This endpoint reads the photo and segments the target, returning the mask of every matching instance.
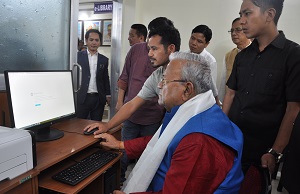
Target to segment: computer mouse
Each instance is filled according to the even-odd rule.
[[[84,135],[91,135],[96,131],[98,130],[98,127],[95,128],[89,131],[84,131]]]

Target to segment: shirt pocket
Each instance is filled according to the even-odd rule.
[[[99,66],[99,70],[106,68],[104,67],[106,66],[102,63],[100,63]]]
[[[284,84],[283,75],[282,71],[278,70],[270,69],[260,69],[260,72],[257,74],[259,75],[256,83],[257,87],[257,92],[261,94],[274,96],[278,95],[282,89]]]

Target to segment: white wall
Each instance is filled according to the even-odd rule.
[[[94,7],[94,3],[85,2],[82,0],[80,0],[79,9],[78,20],[89,20],[106,19],[112,19],[112,13],[104,14],[94,14],[94,10],[93,12]],[[104,46],[100,46],[98,49],[99,53],[100,53],[109,58],[111,58],[111,47]],[[99,2],[97,1],[96,1],[94,2]]]
[[[122,35],[122,54],[121,58],[123,63],[121,65],[120,72],[122,72],[123,67],[126,55],[130,48],[129,42],[128,40],[128,36],[130,28],[131,25],[135,23],[142,23],[142,22],[136,19],[136,0],[126,0],[126,2],[123,1],[123,13]],[[148,25],[147,23],[146,27]]]
[[[131,24],[136,23],[142,23],[146,25],[153,19],[160,16],[164,16],[172,20],[175,26],[181,32],[181,50],[188,50],[188,42],[192,29],[199,24],[204,24],[210,27],[213,32],[213,36],[211,42],[207,48],[208,51],[216,58],[218,65],[218,69],[219,71],[225,53],[235,46],[232,42],[230,36],[227,31],[230,29],[232,20],[239,16],[239,11],[242,0],[187,0],[183,1],[175,0],[123,0],[124,11],[123,14],[123,58],[129,49],[129,46],[127,40],[128,34]],[[283,12],[278,24],[278,29],[283,30],[287,38],[300,44],[298,13],[300,6],[300,0],[286,0],[284,4]]]

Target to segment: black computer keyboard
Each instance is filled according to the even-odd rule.
[[[83,159],[77,163],[63,170],[52,177],[52,178],[56,180],[73,186],[77,184],[102,167],[118,156],[118,154],[116,153],[111,152],[102,150],[100,150]]]

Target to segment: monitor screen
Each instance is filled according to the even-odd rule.
[[[51,125],[64,119],[75,117],[75,107],[73,87],[72,74],[71,70],[62,70],[60,71],[5,71],[5,78],[12,125],[12,127],[31,130],[35,132],[36,141],[48,141],[57,139],[63,136],[63,132],[57,129],[51,128]]]

